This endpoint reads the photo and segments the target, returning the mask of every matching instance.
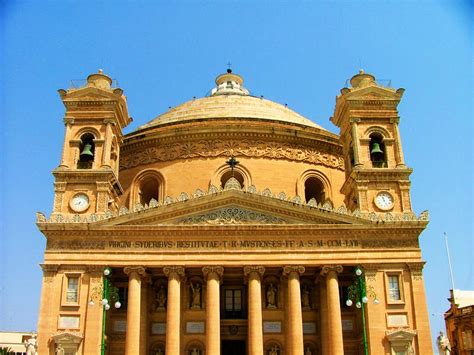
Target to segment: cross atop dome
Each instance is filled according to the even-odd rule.
[[[220,75],[216,78],[215,82],[217,86],[211,90],[211,96],[222,95],[245,95],[245,96],[249,95],[249,91],[243,87],[243,79],[240,75],[233,73],[229,63],[229,67],[225,73]]]

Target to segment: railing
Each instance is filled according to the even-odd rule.
[[[76,89],[87,86],[87,79],[74,79],[70,80],[70,88]],[[111,87],[114,88],[118,88],[119,86],[119,84],[117,80],[116,79],[112,79]]]

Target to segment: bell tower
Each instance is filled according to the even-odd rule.
[[[378,84],[373,75],[365,73],[362,69],[358,74],[352,77],[350,81],[351,87],[341,89],[341,94],[337,96],[335,111],[331,121],[340,128],[340,137],[345,157],[346,179],[341,191],[345,196],[345,202],[347,207],[352,210],[358,208],[364,212],[411,212],[410,189],[410,182],[409,177],[412,170],[405,165],[398,125],[399,119],[397,108],[405,89],[395,89]]]
[[[120,147],[122,140],[122,129],[132,121],[128,114],[126,99],[122,89],[113,87],[111,78],[99,70],[99,73],[89,75],[85,86],[66,90],[62,89],[58,90],[66,110],[64,119],[65,127],[64,143],[60,165],[53,172],[55,179],[55,193],[53,213],[70,214],[101,214],[107,211],[117,209],[116,200],[123,193],[118,179]]]

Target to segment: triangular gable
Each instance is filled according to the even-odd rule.
[[[206,224],[211,225],[234,224],[366,224],[372,222],[350,214],[343,208],[337,213],[329,203],[324,206],[316,206],[302,205],[295,202],[238,190],[223,190],[215,193],[192,198],[185,198],[172,203],[168,200],[166,204],[147,206],[137,206],[133,212],[122,209],[118,216],[99,222],[105,225],[199,225]]]

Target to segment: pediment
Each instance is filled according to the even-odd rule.
[[[112,92],[94,87],[84,87],[76,90],[68,91],[64,98],[64,101],[74,101],[78,100],[85,101],[91,101],[112,100],[110,99],[116,100],[118,97]]]
[[[239,190],[224,190],[212,194],[170,202],[161,205],[139,206],[132,212],[122,209],[118,216],[99,222],[105,225],[188,225],[238,225],[261,224],[265,225],[318,224],[365,224],[373,222],[350,214],[344,209],[337,212],[328,204],[323,207],[315,205],[310,206],[273,197],[250,193]]]
[[[391,99],[400,100],[403,94],[404,89],[400,89],[396,90],[391,88],[387,88],[378,86],[369,86],[360,89],[356,89],[351,91],[345,95],[347,99],[352,100],[360,100],[383,99]]]
[[[63,332],[59,332],[52,336],[52,338],[56,344],[63,344],[61,345],[68,344],[78,344],[83,340],[83,336],[79,333],[78,332],[66,331],[61,331]]]

